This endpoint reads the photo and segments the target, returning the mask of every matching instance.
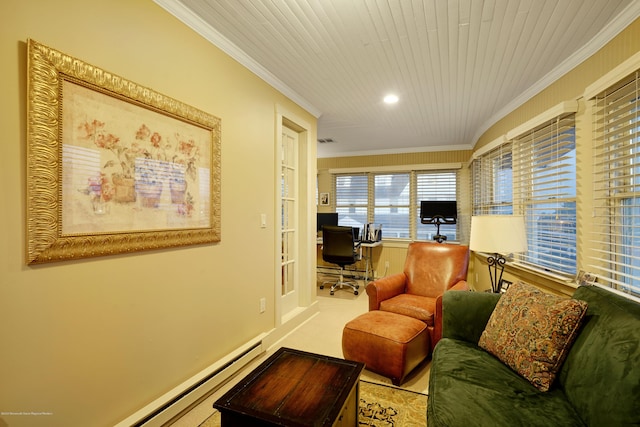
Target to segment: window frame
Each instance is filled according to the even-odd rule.
[[[404,237],[391,236],[384,230],[389,230],[389,226],[385,228],[385,222],[382,222],[382,237],[386,240],[395,240],[399,241],[418,240],[418,236],[425,230],[418,226],[420,202],[417,197],[417,178],[425,174],[444,174],[449,175],[453,174],[455,183],[454,197],[458,202],[458,212],[460,216],[460,206],[459,195],[460,179],[459,168],[443,168],[441,169],[430,169],[390,170],[366,172],[332,172],[333,192],[335,196],[335,211],[339,213],[340,222],[344,222],[343,214],[346,208],[353,210],[366,208],[367,223],[380,223],[376,218],[376,209],[404,209],[407,215],[408,236]],[[408,203],[395,204],[391,203],[376,203],[376,177],[393,176],[408,176],[409,182],[409,194]],[[345,203],[340,192],[340,180],[356,176],[367,176],[367,203]],[[456,238],[460,236],[459,219],[458,224],[454,225]],[[435,235],[436,229],[434,225],[432,234],[427,233],[427,237]],[[441,227],[441,234],[445,234],[446,228]],[[358,223],[351,226],[363,226]]]
[[[568,113],[556,117],[513,139],[513,153],[515,166],[514,179],[514,202],[516,206],[516,212],[525,216],[528,245],[528,250],[518,257],[522,263],[563,275],[575,276],[577,272],[576,163],[575,113]]]
[[[473,211],[474,215],[504,214],[513,214],[513,167],[512,142],[505,142],[492,150],[476,158],[472,163],[473,197]],[[503,170],[511,172],[507,174],[500,174]],[[496,197],[497,193],[505,197]]]
[[[591,234],[597,249],[589,257],[590,262],[589,267],[596,274],[598,282],[616,290],[639,297],[640,293],[640,205],[640,68],[590,98],[593,103],[592,120],[593,168],[593,211],[594,225]]]

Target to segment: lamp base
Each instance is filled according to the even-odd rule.
[[[506,260],[502,255],[496,253],[494,256],[489,256],[487,259],[489,274],[491,281],[492,293],[500,293],[502,284],[502,278],[504,267]]]

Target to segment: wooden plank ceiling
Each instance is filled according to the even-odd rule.
[[[319,117],[318,139],[334,141],[318,143],[318,157],[401,152],[471,149],[485,130],[506,114],[585,59],[640,15],[639,0],[626,0],[155,0],[162,6]],[[396,105],[385,105],[381,98],[390,91],[401,97]]]

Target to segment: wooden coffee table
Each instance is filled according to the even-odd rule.
[[[353,426],[357,425],[359,393],[359,378],[365,364],[286,348],[281,348],[214,403],[213,407],[220,411],[222,426]]]

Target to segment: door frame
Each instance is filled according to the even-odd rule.
[[[314,136],[315,130],[308,121],[303,119],[281,105],[276,105],[275,114],[275,152],[276,171],[274,184],[276,201],[274,217],[275,229],[274,241],[276,258],[275,279],[275,326],[279,326],[291,320],[301,313],[315,301],[316,269],[316,244],[315,221],[316,202],[315,197],[315,178],[317,174],[317,149]],[[282,276],[281,265],[281,238],[282,234],[280,192],[281,150],[283,127],[287,127],[298,133],[298,178],[299,190],[298,213],[298,285],[298,309],[288,313],[283,313],[281,293]]]

